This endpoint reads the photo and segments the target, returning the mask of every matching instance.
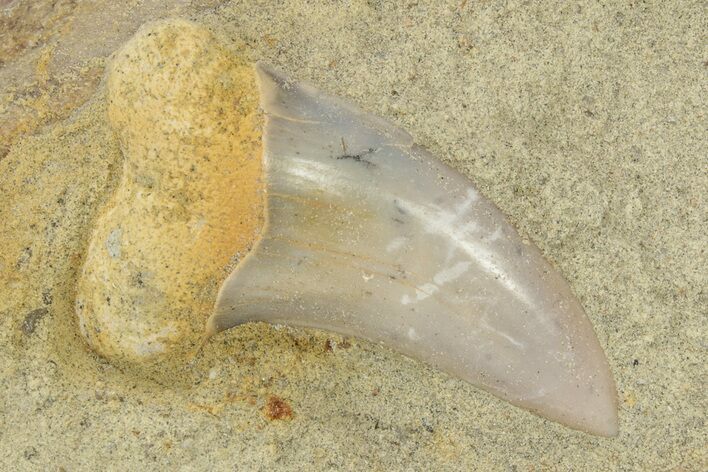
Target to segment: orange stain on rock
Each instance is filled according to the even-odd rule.
[[[268,399],[263,411],[264,415],[270,420],[289,420],[293,418],[294,414],[290,405],[280,397],[272,395]]]

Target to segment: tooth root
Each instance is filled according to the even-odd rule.
[[[262,106],[266,114],[265,149],[268,218],[267,229],[261,241],[224,283],[207,329],[209,334],[253,320],[324,329],[377,341],[459,377],[521,407],[574,428],[601,435],[617,434],[616,391],[605,356],[583,311],[564,280],[531,244],[525,243],[493,204],[480,195],[466,178],[433,158],[393,125],[305,85],[293,83],[261,64],[258,69]]]
[[[246,253],[260,232],[264,219],[261,130],[262,124],[254,67],[236,58],[217,43],[208,31],[189,22],[175,20],[151,25],[143,29],[120,50],[109,65],[107,79],[108,117],[121,145],[124,158],[123,171],[117,189],[95,226],[77,291],[77,312],[82,332],[94,350],[109,359],[141,362],[180,359],[199,342],[220,286],[236,253]]]

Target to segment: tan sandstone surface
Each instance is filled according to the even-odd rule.
[[[0,470],[705,470],[708,466],[705,426],[706,330],[706,180],[705,97],[706,93],[705,10],[699,2],[535,2],[417,1],[281,2],[159,1],[97,2],[0,0],[0,411]],[[109,58],[145,23],[167,17],[188,19],[210,30],[226,56],[270,62],[295,79],[306,80],[401,125],[434,154],[468,176],[563,273],[582,302],[604,348],[617,383],[620,408],[620,434],[615,439],[598,438],[546,421],[433,369],[372,344],[323,332],[248,325],[216,335],[194,360],[161,375],[107,362],[93,351],[81,335],[75,305],[92,235],[122,182],[125,144],[111,119],[106,74]]]

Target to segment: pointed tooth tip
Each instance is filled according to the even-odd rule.
[[[523,408],[528,410],[539,416],[548,420],[582,432],[604,437],[616,437],[619,429],[617,405],[615,396],[607,392],[601,393],[594,397],[578,396],[573,398],[559,392],[557,396],[551,395],[538,400],[534,405],[512,402]]]
[[[590,358],[585,360],[588,371],[594,373],[586,378],[586,383],[579,386],[581,390],[577,395],[573,395],[571,391],[565,391],[566,398],[558,398],[557,403],[567,408],[569,418],[560,422],[567,424],[571,427],[592,434],[605,437],[613,437],[618,434],[619,426],[617,392],[613,376],[603,351],[597,342],[596,351],[592,353]]]
[[[577,425],[571,424],[571,426],[588,433],[604,437],[613,437],[617,436],[619,429],[619,423],[616,398],[614,392],[607,392],[599,395],[583,408],[589,415],[582,417]]]
[[[574,402],[569,405],[574,413],[578,418],[578,426],[572,426],[592,434],[605,437],[614,437],[618,435],[619,427],[617,392],[613,375],[603,350],[598,341],[594,338],[593,349],[586,360],[588,372],[594,372],[587,379],[583,394],[578,395]]]
[[[543,400],[543,408],[536,410],[538,414],[552,420],[584,432],[604,437],[614,437],[618,435],[619,425],[617,397],[615,385],[608,366],[601,369],[599,375],[588,380],[585,385],[566,386]],[[582,390],[578,393],[572,392],[578,388]]]
[[[591,418],[585,418],[583,423],[576,425],[569,425],[572,427],[588,433],[603,437],[611,438],[618,436],[619,429],[618,418],[616,408],[608,408],[604,415],[599,414]]]
[[[616,383],[604,350],[595,336],[594,338],[595,352],[591,359],[595,365],[595,374],[590,382],[590,390],[596,393],[588,398],[585,408],[581,407],[581,411],[585,411],[590,413],[586,421],[586,430],[591,433],[606,437],[616,437],[619,431],[618,402]],[[596,335],[593,329],[592,334]]]
[[[588,425],[588,431],[597,435],[607,437],[616,437],[619,432],[619,421],[616,388],[610,372],[608,369],[604,392],[596,400],[596,414],[591,420]]]

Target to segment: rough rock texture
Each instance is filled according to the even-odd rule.
[[[2,0],[0,44],[11,34],[23,52],[3,52],[0,80],[0,342],[0,470],[184,469],[247,470],[325,469],[412,470],[705,470],[706,295],[705,55],[701,39],[707,21],[699,3],[684,2],[508,2],[440,1],[317,3],[295,0],[280,2],[59,2]],[[614,371],[620,397],[620,435],[615,439],[599,439],[547,422],[454,379],[374,345],[320,333],[247,326],[216,337],[194,364],[155,381],[115,368],[93,355],[79,333],[74,310],[76,284],[94,223],[117,186],[122,158],[118,139],[106,121],[105,91],[96,88],[107,57],[145,21],[176,14],[206,24],[230,51],[269,61],[288,73],[397,122],[436,155],[467,174],[562,271],[585,306]]]
[[[97,352],[110,359],[162,363],[169,360],[184,363],[188,354],[196,351],[213,308],[217,293],[231,266],[251,249],[264,223],[264,191],[261,136],[262,121],[254,69],[224,49],[204,27],[182,20],[147,25],[126,44],[109,63],[107,78],[108,121],[118,137],[124,159],[118,187],[94,227],[78,287],[76,304],[81,332]]]

